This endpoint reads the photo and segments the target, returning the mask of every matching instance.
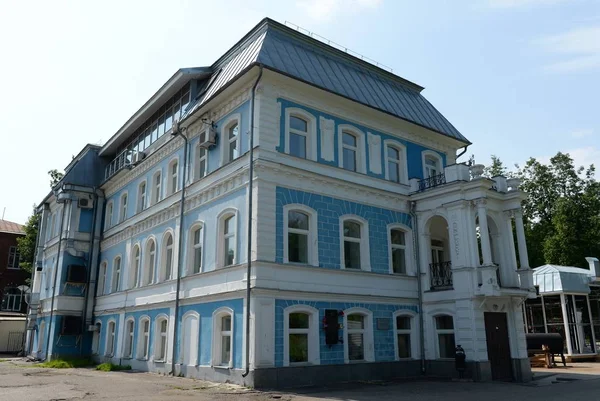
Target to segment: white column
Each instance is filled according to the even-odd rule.
[[[571,295],[560,294],[562,312],[564,328],[565,328],[565,336],[567,347],[567,351],[569,355],[573,355],[573,350],[571,342],[570,331],[570,327],[568,323],[568,319],[566,303],[566,296],[570,296]]]
[[[518,245],[520,265],[520,269],[528,269],[530,268],[529,264],[527,248],[524,229],[523,218],[521,210],[516,210],[514,214]],[[511,238],[512,236],[512,229],[511,231]]]
[[[479,221],[480,235],[482,252],[483,262],[483,266],[491,266],[493,262],[492,261],[491,246],[490,242],[488,224],[487,220],[486,201],[483,199],[477,201],[477,210]]]
[[[505,212],[506,221],[505,219],[506,241],[507,251],[506,256],[507,254],[507,266],[503,269],[506,277],[508,278],[507,286],[518,286],[518,276],[516,272],[517,268],[517,264],[513,231],[512,226],[512,222],[513,212]]]

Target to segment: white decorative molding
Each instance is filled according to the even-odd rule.
[[[369,167],[370,171],[376,174],[381,174],[382,170],[381,165],[381,136],[367,132],[368,139],[369,153]]]
[[[334,120],[325,118],[321,116],[319,119],[320,124],[321,138],[321,156],[324,160],[329,161],[334,161],[334,140],[335,124]]]

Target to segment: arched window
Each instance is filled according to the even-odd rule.
[[[133,249],[132,253],[131,262],[131,276],[130,278],[131,282],[129,288],[134,288],[139,286],[140,275],[141,269],[141,260],[140,247],[136,244]]]
[[[315,211],[302,205],[285,205],[284,210],[284,263],[296,263],[309,264],[318,266],[318,253],[316,249],[317,242],[316,235],[316,228],[317,224]]]
[[[112,279],[111,288],[111,292],[116,292],[120,290],[121,272],[121,258],[122,257],[118,256],[114,259],[113,264]]]
[[[179,172],[178,164],[178,160],[176,159],[169,164],[169,179],[168,184],[167,195],[171,195],[176,192],[177,192],[178,188],[178,170]]]
[[[100,264],[98,278],[97,290],[97,294],[98,296],[106,294],[105,293],[105,288],[107,269],[107,262],[105,261]]]
[[[415,329],[414,324],[414,315],[403,312],[398,312],[394,314],[394,327],[395,337],[394,339],[396,351],[396,360],[401,359],[414,358],[413,351],[414,342],[413,339],[414,338],[413,334]]]
[[[233,336],[234,330],[233,323],[233,311],[228,308],[220,308],[213,315],[213,326],[214,330],[213,337],[213,366],[230,367],[228,368],[233,368]]]
[[[123,222],[127,217],[127,213],[128,195],[129,194],[125,193],[121,195],[120,202],[119,222]]]
[[[389,141],[385,141],[386,161],[386,179],[393,182],[407,184],[408,182],[406,167],[406,156],[405,149],[401,144]]]
[[[92,339],[92,354],[95,355],[99,354],[100,339],[102,327],[102,325],[100,322],[96,322],[95,326],[94,327],[94,331]]]
[[[315,134],[316,130],[316,120],[314,116],[302,109],[293,107],[290,107],[285,109],[285,117],[286,121],[285,130],[285,153],[298,157],[312,160],[316,160],[317,146]]]
[[[236,123],[227,128],[228,138],[228,144],[227,142],[228,150],[228,157],[227,161],[232,161],[236,159],[239,155],[238,143],[239,131],[239,125],[240,124]]]
[[[172,234],[168,232],[164,237],[162,242],[163,246],[162,251],[162,265],[161,274],[159,278],[160,281],[170,280],[172,276],[173,264],[173,255],[174,257],[173,243],[174,243]]]
[[[105,221],[105,229],[112,227],[113,223],[113,209],[114,203],[112,200],[107,203]]]
[[[342,244],[341,254],[342,262],[342,268],[348,269],[363,270],[370,271],[369,257],[368,234],[367,222],[357,216],[342,216],[340,221]]]
[[[200,144],[204,143],[206,139],[207,131],[203,130],[200,134],[199,143],[196,147],[196,153],[195,168],[194,177],[196,181],[206,176],[207,172],[207,157],[208,153],[206,149],[200,146]]]
[[[149,352],[150,326],[150,319],[147,317],[142,317],[140,320],[140,325],[138,337],[137,354],[137,359],[147,360],[149,356]]]
[[[351,171],[363,173],[366,173],[366,159],[364,134],[360,131],[353,127],[348,125],[341,125],[338,127],[339,153],[339,167]]]
[[[123,358],[132,358],[133,356],[134,333],[134,322],[133,318],[129,318],[126,323],[125,332]]]
[[[360,308],[353,308],[344,312],[344,331],[345,337],[344,346],[346,363],[358,361],[374,361],[373,344],[373,332],[372,313],[368,310]]]
[[[219,218],[219,254],[218,259],[219,261],[218,266],[223,267],[229,266],[238,263],[237,254],[237,244],[236,239],[237,223],[236,212],[231,210],[223,213]]]
[[[284,366],[290,366],[302,364],[320,364],[319,349],[319,314],[317,310],[309,306],[301,305],[295,305],[284,309]]]
[[[154,282],[154,275],[156,263],[156,244],[154,239],[150,238],[146,244],[144,273],[143,278],[143,282],[142,280],[143,285],[148,285]]]
[[[110,321],[108,324],[107,328],[106,339],[105,356],[111,357],[114,355],[115,343],[115,331],[116,325],[115,321]]]
[[[188,271],[192,274],[201,273],[203,264],[202,262],[203,252],[202,254],[204,237],[203,232],[203,224],[197,224],[191,227],[190,234],[191,241],[189,241],[190,246],[189,250],[190,260],[190,266]]]
[[[182,348],[180,354],[180,359],[183,365],[190,366],[198,365],[198,360],[199,332],[199,315],[195,312],[187,312],[183,317],[182,332]]]
[[[168,325],[168,321],[166,317],[159,317],[156,321],[156,326],[155,331],[156,335],[155,344],[154,360],[158,362],[166,362],[167,343]]]
[[[152,182],[152,199],[151,204],[155,204],[159,202],[160,202],[162,194],[161,187],[162,189],[162,178],[161,171],[159,170],[153,175]]]
[[[142,211],[146,208],[146,194],[147,190],[146,185],[146,181],[143,181],[139,184],[138,189],[137,210],[138,213]]]
[[[455,338],[453,317],[450,315],[438,315],[434,317],[434,321],[437,340],[436,342],[438,354],[438,358],[454,358],[455,346]]]
[[[396,227],[389,228],[389,235],[390,273],[401,274],[407,274],[407,233],[403,229]]]
[[[432,151],[424,151],[423,154],[424,178],[428,178],[436,176],[443,172],[442,167],[442,161],[440,155]]]

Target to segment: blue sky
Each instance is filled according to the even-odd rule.
[[[49,190],[47,171],[54,168],[63,169],[86,143],[103,143],[180,67],[209,65],[266,15],[281,22],[290,21],[392,68],[395,73],[425,87],[423,94],[474,144],[469,149],[479,163],[488,163],[490,154],[496,154],[508,165],[522,163],[532,156],[546,160],[558,151],[570,152],[578,164],[600,163],[600,2],[595,0],[439,0],[419,1],[397,0],[181,1],[37,1],[19,2],[0,0],[0,55],[0,124],[2,142],[0,161],[0,216],[5,207],[5,219],[24,223],[34,203],[39,203]]]

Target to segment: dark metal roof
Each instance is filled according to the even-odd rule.
[[[267,68],[352,100],[440,133],[466,144],[471,144],[420,92],[424,88],[391,73],[274,21],[269,19],[265,19],[259,24],[213,65],[213,74],[218,74],[204,92],[188,110],[188,116],[208,101],[218,92],[254,64],[261,64]]]

